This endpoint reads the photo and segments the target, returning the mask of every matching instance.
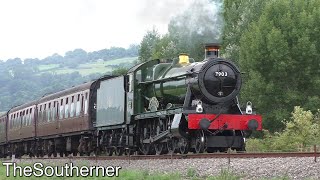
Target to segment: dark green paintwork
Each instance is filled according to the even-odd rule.
[[[125,119],[125,101],[124,80],[124,76],[121,76],[114,78],[103,81],[100,82],[100,87],[97,91],[97,106],[96,104],[97,112],[97,122],[96,120],[97,125],[95,126],[102,126],[115,125],[124,123]]]

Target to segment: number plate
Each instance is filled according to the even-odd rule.
[[[227,77],[228,75],[228,73],[226,72],[215,72],[215,76],[218,77]]]

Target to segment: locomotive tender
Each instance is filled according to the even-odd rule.
[[[125,76],[106,76],[85,84],[45,96],[40,99],[11,109],[4,115],[0,116],[0,156],[14,155],[19,156],[26,154],[30,156],[48,156],[85,154],[90,155],[91,152],[121,155],[125,153],[158,154],[178,152],[184,154],[190,152],[200,153],[205,151],[209,152],[224,151],[230,148],[240,151],[245,151],[245,136],[254,130],[262,130],[262,119],[260,115],[256,115],[252,112],[251,103],[248,103],[246,111],[241,110],[239,104],[237,96],[240,91],[241,83],[240,71],[232,62],[218,57],[219,49],[218,44],[209,44],[206,48],[206,59],[201,62],[195,62],[185,54],[180,54],[179,58],[175,59],[171,62],[162,62],[158,59],[139,64],[130,69]]]

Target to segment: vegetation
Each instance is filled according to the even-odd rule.
[[[91,62],[82,64],[80,64],[76,67],[72,68],[64,67],[60,67],[59,64],[55,64],[43,65],[38,66],[40,75],[43,73],[66,74],[70,74],[75,72],[79,72],[82,76],[86,76],[92,74],[97,73],[101,74],[110,73],[115,70],[120,69],[127,69],[131,67],[135,64],[135,62],[137,59],[137,57],[126,57],[128,58],[123,58],[105,61],[101,60]]]
[[[112,47],[113,48],[88,53],[81,49],[77,49],[66,53],[64,57],[57,54],[50,56],[41,60],[37,59],[25,59],[23,62],[20,58],[11,59],[4,61],[0,61],[0,111],[6,111],[13,107],[39,98],[46,94],[59,91],[97,78],[104,74],[111,74],[113,71],[118,72],[123,72],[123,69],[128,69],[136,63],[138,52],[138,46],[133,45],[128,49]]]
[[[193,169],[189,169],[187,173],[188,174],[174,173],[150,173],[149,171],[145,170],[136,171],[132,170],[120,170],[119,177],[112,177],[108,178],[104,177],[70,177],[66,178],[58,177],[52,176],[54,177],[46,177],[44,176],[39,179],[54,179],[52,180],[59,179],[86,179],[90,180],[97,179],[113,179],[134,180],[174,180],[181,180],[186,179],[199,180],[203,179],[212,180],[239,180],[243,178],[243,177],[235,174],[229,170],[225,169],[221,169],[220,173],[215,176],[201,176],[197,175],[195,170]],[[0,179],[16,179],[16,177],[12,177],[12,172],[10,177],[6,177],[6,171],[5,166],[1,165],[0,170]],[[20,177],[18,178],[25,179],[35,179],[37,178],[32,176],[30,177]],[[288,177],[284,176],[285,177],[271,178],[275,180],[278,179],[289,179]],[[24,166],[20,164],[19,164],[19,166]],[[192,172],[191,174],[189,173]]]
[[[289,116],[294,106],[298,105],[314,113],[319,109],[320,105],[319,88],[320,90],[320,66],[319,62],[320,56],[320,1],[290,0],[279,1],[269,0],[242,0],[234,1],[224,0],[224,14],[226,25],[223,34],[225,56],[234,59],[239,65],[241,70],[246,72],[246,81],[242,89],[241,98],[243,103],[248,100],[253,102],[263,116],[264,122],[264,127],[272,132],[280,131],[284,128],[287,121],[290,121]]]
[[[264,131],[264,135],[263,139],[249,139],[247,142],[247,148],[246,146],[247,151],[284,151],[288,152],[291,151],[304,151],[313,150],[313,145],[320,145],[320,109],[314,115],[309,109],[308,111],[304,110],[300,107],[295,107],[291,117],[291,121],[284,122],[285,126],[284,130],[273,135],[268,132],[269,131]]]
[[[238,176],[231,172],[227,170],[221,170],[220,174],[216,176],[204,176],[202,177],[196,174],[195,170],[189,170],[194,173],[189,175],[189,171],[186,175],[179,173],[149,173],[151,172],[144,170],[146,171],[140,170],[142,171],[124,170],[120,170],[119,175],[119,177],[115,177],[109,178],[107,179],[116,179],[118,178],[126,180],[137,180],[135,179],[142,180],[152,180],[157,179],[162,180],[181,179],[191,179],[198,180],[196,179],[221,180],[237,180],[241,178],[242,177]],[[12,168],[11,171],[11,175],[10,177],[6,177],[6,171],[5,166],[1,165],[0,170],[0,179],[13,179],[16,177],[12,177]],[[84,178],[78,177],[68,177],[68,179],[105,179],[105,177],[82,177]],[[62,177],[46,177],[44,176],[40,178],[43,179],[59,179]],[[32,176],[30,177],[18,177],[22,179],[35,178],[37,178]],[[19,166],[23,166],[21,167],[27,166],[19,164]]]

